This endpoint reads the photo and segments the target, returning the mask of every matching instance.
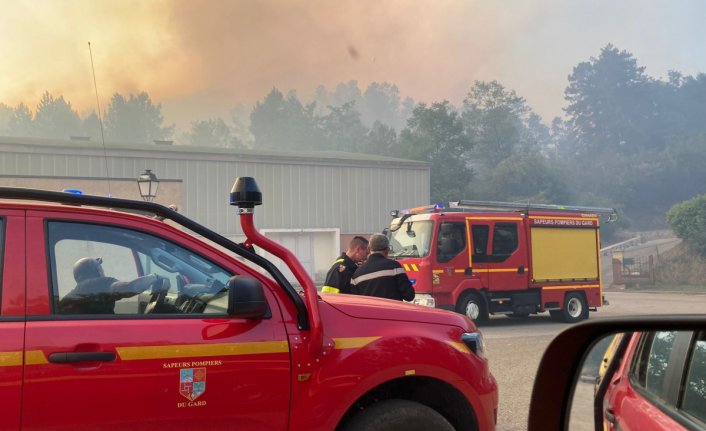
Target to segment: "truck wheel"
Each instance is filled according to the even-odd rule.
[[[569,293],[565,296],[564,307],[562,310],[551,310],[550,313],[552,319],[556,321],[560,321],[568,323],[574,323],[588,318],[588,307],[584,298],[581,294],[573,292],[574,293]]]
[[[488,311],[481,297],[476,293],[470,292],[463,295],[457,304],[456,311],[461,314],[465,314],[470,319],[475,322],[483,322],[487,321],[489,316]]]
[[[440,414],[431,408],[416,402],[399,399],[392,399],[379,402],[370,406],[354,417],[343,427],[341,431],[426,431],[431,430],[454,431],[454,427]]]

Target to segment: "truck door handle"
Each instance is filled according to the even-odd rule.
[[[519,274],[523,274],[525,273],[525,269],[524,266],[520,266],[519,268],[518,266],[517,273]]]
[[[86,362],[108,362],[116,360],[116,353],[112,352],[57,352],[49,355],[48,358],[49,362],[61,364],[63,363]]]
[[[605,412],[605,419],[612,424],[614,424],[616,423],[616,419],[614,413],[611,409],[606,409]]]

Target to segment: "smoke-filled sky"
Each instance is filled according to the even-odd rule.
[[[520,95],[547,121],[561,113],[567,78],[576,64],[598,54],[608,42],[633,53],[651,77],[666,77],[668,69],[690,74],[706,71],[706,2],[699,0],[431,0],[245,0],[222,1],[158,0],[29,0],[4,2],[0,16],[0,102],[13,106],[22,100],[33,109],[44,91],[63,96],[83,113],[96,107],[88,45],[91,41],[101,106],[104,110],[112,94],[147,91],[155,102],[162,103],[166,121],[187,129],[191,120],[223,116],[239,101],[250,105],[264,96],[274,85],[284,91],[295,89],[301,98],[309,99],[319,83],[331,89],[340,82],[357,80],[363,88],[373,81],[397,83],[401,94],[427,103],[447,99],[459,105],[475,80],[497,80]]]

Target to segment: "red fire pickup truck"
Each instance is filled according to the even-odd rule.
[[[2,188],[0,194],[0,430],[172,430],[359,430],[390,429],[493,430],[499,401],[496,383],[488,368],[481,335],[466,316],[414,305],[367,297],[317,294],[314,284],[290,252],[259,234],[253,224],[253,210],[262,197],[252,178],[238,178],[231,194],[231,203],[238,207],[247,242],[238,245],[160,204],[46,191]],[[296,291],[272,263],[254,252],[256,246],[284,259],[303,287],[303,293]]]

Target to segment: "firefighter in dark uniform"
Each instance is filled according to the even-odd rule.
[[[369,246],[371,253],[366,262],[356,270],[351,281],[351,289],[353,294],[408,301],[412,301],[415,296],[415,292],[409,279],[404,269],[397,261],[387,258],[389,251],[389,240],[385,235],[375,234],[370,237]]]
[[[325,284],[322,289],[322,292],[331,293],[350,293],[350,281],[353,274],[358,267],[358,264],[364,261],[367,257],[369,253],[368,248],[368,240],[360,236],[355,236],[351,241],[346,252],[341,254],[327,273]]]
[[[112,277],[107,277],[103,271],[101,258],[80,258],[74,265],[73,272],[77,286],[58,302],[58,314],[113,314],[116,301],[134,296],[146,290],[161,278],[154,274],[143,276],[129,282],[120,281]]]

